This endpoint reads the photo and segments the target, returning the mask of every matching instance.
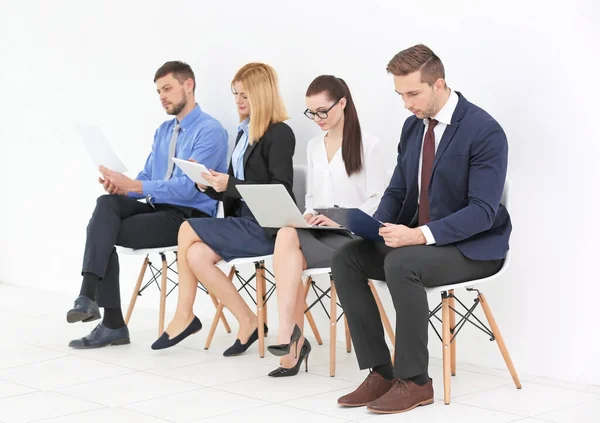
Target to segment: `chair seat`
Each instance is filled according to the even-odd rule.
[[[260,256],[241,258],[237,258],[230,261],[220,260],[217,264],[218,267],[223,265],[230,266],[235,266],[249,263],[253,263],[267,260],[272,259],[273,255],[266,255],[264,256]]]
[[[324,274],[328,274],[331,272],[331,268],[314,268],[310,269],[307,269],[302,272],[302,277],[307,277],[319,275]]]
[[[135,255],[139,255],[158,254],[168,252],[177,252],[177,245],[173,246],[156,248],[140,249],[134,249],[125,247],[117,246],[117,251],[124,254]]]

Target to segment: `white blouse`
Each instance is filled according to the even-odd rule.
[[[310,140],[307,147],[307,180],[305,204],[306,210],[304,214],[313,213],[315,208],[329,208],[335,205],[348,208],[359,208],[369,215],[373,215],[377,208],[388,182],[386,174],[383,143],[377,138],[367,133],[362,133],[363,167],[359,173],[354,173],[350,178],[347,174],[342,156],[341,148],[335,153],[330,162],[328,162],[325,144],[325,133]]]

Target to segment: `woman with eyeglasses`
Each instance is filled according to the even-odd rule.
[[[224,356],[242,355],[258,338],[257,316],[248,306],[231,281],[215,264],[222,259],[229,261],[235,258],[269,255],[273,253],[276,232],[263,229],[257,222],[236,187],[243,184],[283,184],[292,197],[293,171],[293,156],[295,148],[295,138],[292,129],[284,122],[288,117],[279,90],[276,73],[271,66],[261,63],[249,63],[241,68],[234,77],[231,86],[240,120],[236,142],[227,174],[210,170],[210,174],[202,174],[211,186],[197,186],[210,197],[223,202],[225,218],[193,218],[183,223],[179,231],[178,244],[179,295],[175,316],[161,337],[152,346],[153,350],[171,347],[202,328],[200,320],[194,315],[193,307],[197,289],[197,281],[201,281],[209,291],[219,299],[235,317],[240,325],[235,343],[224,352]]]
[[[349,88],[342,79],[331,75],[323,75],[316,78],[307,89],[306,96],[307,110],[303,113],[325,132],[310,140],[307,147],[307,182],[305,219],[311,225],[340,226],[325,216],[317,214],[314,209],[334,206],[358,208],[371,215],[375,212],[387,184],[384,162],[383,144],[380,140],[362,131]],[[303,360],[308,371],[307,361],[311,346],[303,336],[305,301],[301,277],[302,271],[308,268],[329,267],[331,255],[337,249],[354,238],[349,232],[283,227],[278,232],[275,245],[274,262],[279,313],[278,345],[272,345],[267,348],[271,353],[280,357],[280,367],[268,374],[273,377],[295,376],[298,372]]]

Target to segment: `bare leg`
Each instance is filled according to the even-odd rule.
[[[203,243],[198,243],[189,249],[187,260],[190,267],[197,278],[203,282],[208,291],[218,298],[226,308],[230,310],[237,320],[239,324],[239,328],[237,336],[241,343],[246,343],[254,331],[257,327],[257,316],[249,307],[238,292],[233,283],[216,264],[221,258],[207,245]]]
[[[301,279],[302,272],[307,266],[306,261],[302,253],[297,232],[294,228],[285,227],[279,230],[276,240],[274,256],[274,267],[277,289],[277,294],[279,314],[279,320],[278,343],[285,344],[289,343],[295,323],[303,330],[304,320],[304,291]],[[289,356],[282,357],[281,362],[284,367],[292,367],[298,359],[294,359],[295,347]],[[300,339],[298,347],[302,346],[303,338]]]
[[[215,264],[222,259],[209,246],[202,242],[189,223],[184,221],[179,231],[178,248],[179,291],[177,309],[174,317],[167,329],[170,339],[179,334],[190,324],[194,317],[193,308],[197,290],[197,281],[201,280],[208,291],[217,297],[234,315],[238,321],[240,326],[238,337],[242,343],[246,342],[257,327],[257,318],[239,294],[233,284],[221,270]]]
[[[195,300],[198,280],[189,266],[187,258],[189,249],[197,243],[202,242],[188,222],[184,222],[180,228],[178,236],[178,274],[179,284],[177,309],[174,317],[168,326],[166,331],[171,339],[181,333],[190,324],[194,317],[193,310],[193,305]]]
[[[290,368],[294,366],[297,362],[299,353],[304,341],[304,313],[305,309],[304,290],[302,284],[300,284],[297,291],[296,296],[296,301],[294,315],[294,323],[298,325],[302,331],[302,335],[298,342],[298,349],[297,351],[298,355],[296,355],[295,347],[290,350],[290,354],[283,356],[281,361],[281,365],[286,368]],[[289,336],[288,339],[285,343],[289,342]]]

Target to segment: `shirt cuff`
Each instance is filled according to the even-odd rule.
[[[308,214],[318,215],[318,214],[315,210],[311,209],[307,209],[303,214],[303,216],[306,216]]]
[[[423,234],[426,240],[426,245],[431,245],[436,243],[435,239],[429,227],[425,225],[420,227],[419,228]]]
[[[142,197],[146,197],[149,195],[153,197],[155,197],[154,192],[156,186],[155,181],[144,180],[146,181],[142,181]]]

